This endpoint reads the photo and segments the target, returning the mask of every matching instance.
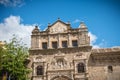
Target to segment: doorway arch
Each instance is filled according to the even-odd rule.
[[[73,80],[69,78],[70,77],[64,76],[56,76],[51,79],[52,80]]]

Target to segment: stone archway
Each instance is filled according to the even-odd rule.
[[[71,79],[66,76],[56,76],[51,79],[52,80],[73,80]]]

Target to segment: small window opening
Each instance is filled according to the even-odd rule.
[[[43,75],[43,66],[37,66],[37,75]]]
[[[72,42],[72,46],[75,47],[79,46],[78,45],[78,44],[77,40],[73,40]]]
[[[108,66],[108,72],[113,72],[113,67],[112,66]]]
[[[62,46],[63,48],[67,48],[67,41],[62,41]]]
[[[47,42],[43,42],[42,45],[42,49],[47,49]]]
[[[57,49],[58,45],[57,46],[57,42],[52,42],[52,48]]]
[[[80,63],[77,65],[78,73],[82,73],[85,72],[85,67],[84,63]]]

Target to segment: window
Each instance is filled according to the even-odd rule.
[[[62,47],[65,48],[67,47],[67,41],[62,41]]]
[[[59,46],[57,46],[57,42],[52,42],[52,48],[56,48],[55,49]]]
[[[72,42],[72,46],[75,47],[79,46],[78,45],[78,44],[77,40],[73,40]]]
[[[80,63],[77,65],[78,73],[82,73],[85,72],[85,67],[84,63]]]
[[[43,75],[43,66],[37,66],[37,75]]]
[[[113,72],[113,67],[112,66],[108,66],[108,72]]]
[[[43,42],[42,45],[42,49],[47,49],[47,42]]]

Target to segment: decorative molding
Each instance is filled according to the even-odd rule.
[[[95,53],[108,53],[111,52],[109,53],[116,52],[120,52],[120,48],[103,48],[101,49],[92,49],[92,53],[94,54]]]

